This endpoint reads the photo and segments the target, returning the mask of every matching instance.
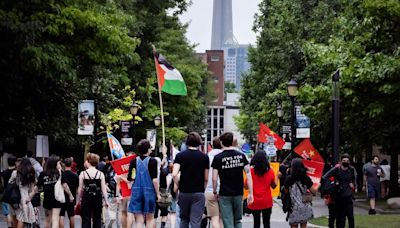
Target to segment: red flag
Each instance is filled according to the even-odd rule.
[[[306,159],[310,159],[315,161],[324,162],[324,160],[318,152],[313,146],[308,138],[306,138],[297,146],[295,147],[294,151],[303,158]]]
[[[273,138],[274,142],[274,144],[278,150],[282,150],[283,146],[285,143],[285,141],[277,134],[270,129],[265,124],[261,123],[260,122],[259,129],[258,138],[258,142],[266,143],[268,140],[268,136],[270,136]]]
[[[128,174],[130,161],[136,157],[136,155],[131,155],[133,156],[123,157],[123,158],[111,161],[111,164],[116,174],[119,175],[127,177]],[[127,182],[121,181],[120,183],[121,195],[124,197],[130,196],[131,194],[131,186],[126,183]]]
[[[320,181],[323,173],[324,163],[314,161],[306,160],[304,158],[303,163],[307,169],[307,177],[308,175],[316,186]]]

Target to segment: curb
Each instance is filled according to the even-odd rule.
[[[379,208],[375,208],[376,212],[380,214],[400,214],[400,210],[386,210]],[[368,210],[371,208],[369,206],[364,204],[365,203],[359,203],[361,202],[354,201],[354,206]]]

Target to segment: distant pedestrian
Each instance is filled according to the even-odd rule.
[[[225,132],[220,137],[221,145],[223,151],[214,157],[211,167],[213,168],[213,193],[215,198],[219,198],[219,203],[222,220],[225,228],[242,228],[241,218],[242,219],[243,206],[242,203],[244,183],[243,178],[243,170],[245,170],[247,177],[247,185],[249,190],[248,197],[248,204],[253,203],[253,189],[252,180],[249,163],[244,153],[238,152],[235,147],[232,146],[233,142],[233,134],[230,132]],[[217,186],[218,176],[220,181],[220,191],[217,193]]]
[[[312,209],[311,202],[303,202],[303,195],[309,191],[314,194],[318,191],[318,186],[313,186],[313,183],[310,178],[306,174],[307,170],[303,163],[302,159],[296,158],[292,160],[290,171],[290,174],[287,178],[285,184],[284,183],[286,193],[289,193],[292,205],[292,208],[288,215],[289,224],[292,228],[296,228],[300,225],[301,228],[306,228],[309,220],[313,218],[313,213]]]
[[[265,151],[259,150],[255,154],[251,161],[251,173],[253,185],[253,190],[254,202],[248,205],[249,209],[251,209],[254,219],[254,228],[259,228],[261,224],[261,213],[262,215],[264,228],[270,228],[270,218],[272,211],[273,202],[271,188],[275,189],[277,185],[277,180],[273,171],[270,167],[270,164],[267,158]]]
[[[207,186],[205,192],[206,201],[207,215],[212,218],[211,219],[212,227],[214,228],[218,228],[222,227],[220,216],[219,203],[217,199],[215,199],[213,192],[212,173],[212,169],[211,165],[215,156],[222,152],[221,148],[221,144],[220,140],[218,136],[217,136],[213,138],[212,144],[213,148],[208,154],[209,159],[210,163],[208,181]],[[216,189],[218,193],[219,191],[219,179],[217,182],[217,187]]]
[[[14,208],[17,221],[17,228],[23,228],[26,223],[31,225],[36,222],[36,218],[34,209],[32,205],[31,200],[35,193],[36,193],[37,189],[35,185],[36,182],[35,171],[29,159],[27,158],[23,158],[17,168],[17,170],[14,170],[9,180],[9,183],[16,183],[19,187],[21,198],[20,202],[17,208]]]
[[[347,216],[349,228],[354,228],[355,224],[354,220],[353,205],[353,198],[355,189],[356,177],[356,171],[354,167],[350,166],[350,156],[347,154],[343,154],[341,157],[341,161],[340,165],[334,167],[329,171],[322,177],[324,182],[328,182],[332,181],[335,188],[331,196],[331,201],[328,205],[329,211],[329,228],[334,228],[334,221],[336,218],[336,228],[344,228],[346,218]]]
[[[183,228],[200,228],[205,202],[204,191],[208,181],[209,159],[207,155],[200,151],[198,148],[201,144],[201,138],[199,134],[195,132],[192,132],[188,134],[186,141],[187,150],[178,153],[175,158],[173,171],[172,175],[175,183],[179,189],[178,202],[180,209],[180,227]],[[180,178],[178,178],[179,172],[180,174]]]
[[[89,227],[97,228],[101,228],[101,217],[103,205],[103,201],[107,208],[109,204],[105,181],[105,177],[103,173],[96,168],[99,162],[99,156],[96,154],[88,153],[86,159],[86,165],[87,169],[81,172],[79,176],[79,184],[77,196],[77,204],[81,201],[81,206],[82,228],[91,228]]]
[[[39,162],[34,158],[33,157],[33,152],[31,151],[27,151],[26,156],[30,161],[32,165],[35,170],[36,179],[37,178],[38,178],[40,174],[43,170],[43,169]]]
[[[137,150],[139,155],[130,162],[128,174],[128,180],[133,182],[131,190],[131,198],[128,207],[128,216],[127,227],[131,227],[133,222],[133,215],[135,220],[136,226],[138,228],[144,227],[145,221],[147,227],[155,227],[155,222],[154,217],[156,201],[160,199],[158,175],[157,165],[157,161],[149,156],[152,152],[150,142],[142,138],[137,145]]]
[[[384,199],[386,199],[388,195],[389,191],[390,172],[390,166],[387,160],[385,159],[383,159],[381,163],[381,167],[383,172],[385,175],[382,177],[380,177],[381,189],[381,197]]]
[[[72,164],[73,160],[70,158],[66,158],[64,161],[65,166],[65,170],[63,173],[63,177],[65,182],[68,186],[70,190],[72,196],[76,197],[76,193],[79,185],[79,179],[78,175],[73,172],[72,169]],[[75,198],[72,202],[68,201],[67,201],[62,205],[60,215],[60,228],[64,228],[64,223],[65,213],[67,213],[69,220],[69,226],[70,228],[74,228],[75,227],[74,218],[74,207],[76,203],[76,202]],[[66,192],[65,195],[66,199],[68,199],[68,195]]]
[[[372,159],[372,162],[364,166],[364,182],[363,191],[367,191],[367,197],[369,198],[370,204],[369,214],[373,215],[376,214],[375,205],[376,201],[379,197],[380,187],[380,177],[385,177],[385,174],[379,164],[379,157],[375,154]]]
[[[9,155],[7,159],[8,167],[7,169],[2,172],[1,177],[4,189],[6,189],[12,174],[16,168],[16,157],[13,155]],[[15,214],[10,205],[4,202],[2,202],[2,209],[3,215],[7,217],[7,223],[8,227],[15,227],[17,223],[16,224],[16,219]]]

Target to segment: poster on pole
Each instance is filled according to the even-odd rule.
[[[279,162],[270,162],[270,166],[273,171],[274,171],[275,176],[275,178],[277,174],[278,176],[280,164]],[[275,189],[273,189],[271,188],[272,197],[276,197],[280,195],[280,185],[279,180]]]
[[[119,159],[111,161],[111,164],[117,176],[118,175],[127,178],[129,170],[130,161],[136,157],[136,155],[131,155],[133,156],[126,157]],[[123,197],[127,197],[131,195],[131,185],[124,181],[121,181],[120,183],[121,195]]]
[[[156,142],[156,129],[146,129],[146,139],[150,141],[151,149],[154,150],[155,150]]]
[[[309,176],[314,184],[314,186],[318,185],[318,182],[319,184],[323,173],[324,163],[319,162],[310,160],[303,159],[303,163],[307,169],[307,176]]]
[[[48,136],[46,135],[37,135],[36,138],[36,157],[45,157],[43,158],[49,157],[49,147]]]
[[[283,125],[282,128],[282,138],[285,142],[285,143],[282,149],[289,150],[291,150],[291,126],[289,125]]]
[[[296,132],[296,138],[310,138],[310,118],[301,112],[301,110],[302,106],[298,105],[295,106],[296,120],[296,127],[297,125]]]
[[[78,135],[93,135],[94,127],[94,113],[95,109],[94,105],[95,105],[93,100],[80,100],[78,104]]]

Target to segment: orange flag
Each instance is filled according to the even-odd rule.
[[[258,138],[258,142],[266,143],[268,140],[268,138],[269,136],[273,138],[274,142],[274,144],[278,150],[282,150],[283,146],[285,143],[285,141],[277,134],[270,129],[269,128],[269,127],[262,123],[260,123],[259,128]]]
[[[300,144],[294,148],[294,151],[303,158],[306,159],[310,159],[314,161],[324,162],[324,160],[319,153],[313,146],[311,143],[310,139],[306,138]]]

